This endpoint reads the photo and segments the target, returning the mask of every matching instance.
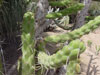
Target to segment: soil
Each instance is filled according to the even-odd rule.
[[[100,47],[100,26],[99,28],[88,34],[83,36],[81,39],[82,40],[83,40],[86,46],[86,51],[85,52],[81,54],[81,62],[82,74],[80,75],[100,75],[100,51],[98,52],[96,48],[97,47],[95,46]],[[91,45],[89,47],[88,41],[91,41]]]

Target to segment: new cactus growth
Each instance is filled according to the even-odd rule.
[[[81,36],[86,34],[90,32],[91,31],[92,31],[98,27],[99,27],[100,23],[99,19],[100,21],[100,16],[98,16],[93,20],[89,21],[88,23],[84,25],[80,28],[68,33],[59,35],[49,36],[44,38],[45,41],[48,42],[52,42],[56,43],[61,42],[65,42],[67,40],[73,40],[77,38],[80,38]]]
[[[38,56],[38,60],[39,64],[43,65],[44,66],[49,68],[53,68],[56,67],[56,68],[61,66],[62,65],[66,63],[67,58],[69,58],[70,61],[73,60],[77,59],[77,57],[79,53],[84,51],[85,50],[85,46],[84,46],[83,42],[82,42],[78,40],[76,40],[72,41],[68,46],[65,46],[59,51],[57,53],[50,56],[46,54],[43,52],[39,52]]]
[[[22,75],[33,75],[34,73],[34,52],[35,54],[34,47],[34,37],[33,39],[34,35],[34,14],[32,12],[28,12],[26,13],[25,13],[23,22],[22,27],[22,33],[21,37],[22,41],[22,54],[23,52],[22,57],[20,62],[22,63],[22,73],[21,71]]]
[[[77,3],[79,4],[76,4],[72,6],[71,6],[68,8],[66,8],[58,12],[53,12],[46,15],[46,18],[51,19],[59,18],[64,16],[69,15],[75,13],[83,8],[85,6],[81,3]]]

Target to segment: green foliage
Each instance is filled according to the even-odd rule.
[[[65,34],[57,35],[49,36],[44,39],[46,42],[52,42],[56,43],[61,42],[65,42],[67,40],[71,40],[79,38],[83,35],[84,35],[90,32],[91,31],[92,31],[98,27],[99,27],[100,23],[99,19],[100,21],[100,16],[97,17],[93,20],[89,21],[88,23],[84,25],[80,28],[73,31]]]
[[[38,56],[38,60],[39,64],[43,65],[45,67],[51,68],[55,68],[56,66],[56,68],[61,66],[67,62],[65,61],[69,58],[70,61],[77,59],[77,58],[79,54],[80,53],[84,52],[84,51],[86,47],[85,48],[84,43],[79,40],[75,40],[73,41],[67,46],[65,46],[59,51],[57,53],[50,56],[46,54],[43,52],[39,52]]]
[[[20,27],[22,20],[23,15],[26,10],[25,9],[25,4],[24,0],[2,0],[2,6],[0,8],[0,33],[5,36],[9,38],[11,38],[13,35],[15,37],[20,34]]]
[[[22,42],[22,54],[23,52],[22,57],[20,63],[22,63],[22,66],[19,66],[23,69],[22,70],[21,74],[24,75],[34,75],[34,56],[35,52],[34,47],[34,14],[32,12],[28,12],[24,14],[24,17],[22,27],[22,36],[21,34]]]

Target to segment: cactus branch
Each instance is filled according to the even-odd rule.
[[[66,8],[58,12],[53,12],[46,15],[46,18],[51,19],[59,18],[64,16],[69,15],[78,11],[82,9],[84,6],[82,3],[77,3],[79,4],[73,4],[75,5],[68,7],[70,8]]]
[[[64,0],[62,1],[50,1],[49,3],[51,6],[55,6],[62,7],[67,5],[71,3],[71,0]]]
[[[81,36],[86,34],[90,32],[91,31],[92,31],[98,27],[99,27],[100,23],[99,19],[100,21],[100,16],[97,17],[93,20],[89,21],[88,23],[84,25],[80,28],[68,33],[59,35],[55,35],[46,37],[43,39],[47,42],[52,42],[56,43],[61,42],[65,42],[67,40],[72,40],[78,38],[82,37]]]
[[[80,73],[81,70],[80,65],[78,61],[79,60],[73,60],[75,61],[70,61],[67,67],[66,75],[77,75],[75,74]]]
[[[82,53],[85,49],[84,43],[79,40],[75,40],[71,42],[68,46],[65,46],[61,49],[63,50],[58,51],[57,53],[50,56],[43,52],[39,52],[38,56],[38,60],[39,64],[40,64],[48,68],[56,68],[61,66],[66,63],[67,58],[69,57],[69,61],[77,59],[78,53]]]
[[[34,70],[35,72],[34,67],[34,63],[35,65],[34,60],[34,56],[35,52],[34,47],[34,37],[33,39],[34,35],[34,14],[32,12],[29,12],[25,13],[23,22],[22,27],[22,33],[21,37],[22,41],[22,54],[23,52],[21,60],[22,61],[18,61],[23,64],[18,66],[23,68],[22,69],[21,75],[29,75],[27,74],[32,75],[34,75]]]

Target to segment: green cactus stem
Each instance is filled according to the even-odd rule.
[[[63,50],[58,51],[57,53],[50,56],[43,52],[39,52],[38,56],[38,60],[39,64],[43,65],[44,67],[51,68],[56,68],[61,66],[66,63],[67,58],[69,58],[70,61],[76,59],[77,59],[78,54],[84,51],[85,50],[85,46],[84,43],[79,40],[75,40],[71,42],[68,46],[65,46],[61,49]]]
[[[66,75],[78,75],[76,74],[81,72],[81,70],[80,65],[78,61],[76,60],[72,61],[70,61],[67,67],[67,70]]]
[[[47,20],[48,19],[52,19],[59,18],[64,16],[69,15],[73,13],[75,13],[83,8],[85,6],[81,3],[77,3],[79,4],[73,4],[75,5],[68,7],[70,8],[66,8],[58,12],[53,12],[46,15]]]
[[[32,12],[28,12],[24,14],[23,22],[22,27],[22,33],[21,37],[22,41],[22,57],[20,62],[22,63],[22,67],[21,65],[22,69],[21,75],[34,75],[34,70],[35,72],[34,67],[34,63],[35,65],[34,60],[34,56],[35,52],[34,47],[34,37],[33,39],[34,35],[34,15]]]
[[[84,25],[80,28],[68,33],[59,35],[48,36],[44,38],[45,42],[52,42],[56,43],[61,42],[65,42],[67,40],[71,40],[79,38],[83,35],[84,35],[90,32],[91,31],[92,31],[98,27],[99,27],[100,23],[100,16],[97,17],[93,20],[89,21],[88,23]]]
[[[71,0],[64,0],[62,1],[50,1],[49,3],[51,6],[55,6],[62,7],[67,5],[71,3]]]

